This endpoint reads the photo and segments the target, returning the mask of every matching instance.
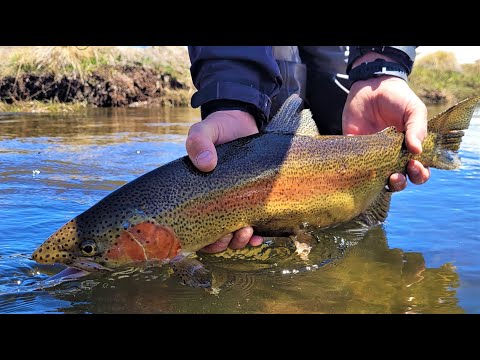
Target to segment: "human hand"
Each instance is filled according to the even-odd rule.
[[[189,157],[194,165],[200,170],[206,172],[212,171],[216,167],[218,158],[215,146],[221,144],[243,137],[257,133],[258,131],[255,120],[251,114],[240,110],[225,110],[214,112],[208,116],[202,121],[191,126],[188,135],[186,142],[186,149]],[[244,227],[232,233],[228,234],[214,243],[202,248],[200,251],[208,253],[215,253],[223,251],[229,247],[233,249],[239,249],[245,247],[248,243],[252,246],[258,246],[263,242],[263,238],[253,234],[253,228],[249,227]]]
[[[427,134],[427,110],[425,105],[411,89],[405,81],[399,78],[391,76],[383,76],[356,82],[352,85],[344,107],[342,123],[344,135],[351,135],[372,134],[390,126],[395,126],[397,130],[406,133],[405,143],[409,152],[419,155],[422,151],[422,142]],[[415,184],[423,184],[430,178],[430,171],[417,160],[410,160],[407,166],[408,178]],[[389,188],[393,191],[402,191],[407,185],[406,177],[400,173],[390,175],[389,182]],[[378,58],[383,56],[374,56]]]

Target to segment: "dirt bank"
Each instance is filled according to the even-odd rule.
[[[73,109],[91,106],[104,107],[144,106],[152,104],[176,106],[188,106],[195,90],[189,72],[190,63],[186,46],[155,46],[147,48],[113,47],[38,46],[36,47],[0,47],[0,111],[56,111],[67,111],[69,106]],[[410,86],[426,104],[452,103],[477,94],[480,88],[480,63],[459,65],[453,53],[441,52],[427,55],[417,61],[410,77]]]
[[[82,104],[86,106],[109,107],[117,107],[156,104],[179,106],[187,106],[194,91],[189,72],[190,63],[186,47],[176,46],[155,46],[147,48],[88,46],[87,47],[69,46],[43,46],[23,47],[0,47],[0,103],[7,107],[14,103],[20,110],[23,104],[29,103],[44,104]]]
[[[188,105],[192,91],[191,84],[179,80],[167,74],[139,66],[117,66],[100,68],[84,79],[74,75],[65,75],[59,78],[52,73],[42,74],[23,74],[17,77],[9,76],[0,79],[0,99],[9,104],[19,101],[26,101],[37,100],[41,101],[80,102],[86,102],[90,105],[101,107],[119,106],[127,106],[140,103],[150,104],[154,103],[166,105]]]

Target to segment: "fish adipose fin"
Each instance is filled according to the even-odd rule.
[[[362,223],[369,227],[377,225],[384,222],[387,217],[390,206],[392,193],[386,189],[383,189],[376,199],[372,203],[364,212],[354,219],[354,220]]]
[[[269,123],[264,132],[272,132],[292,134],[311,136],[320,136],[319,132],[315,122],[309,109],[305,109],[298,113],[303,101],[298,95],[294,94],[287,99],[274,117]]]

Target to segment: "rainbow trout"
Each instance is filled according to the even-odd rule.
[[[430,120],[422,154],[413,156],[404,147],[404,133],[397,132],[393,126],[373,135],[351,136],[320,136],[309,110],[298,111],[303,100],[292,94],[262,133],[242,138],[217,146],[218,165],[211,173],[203,173],[196,169],[186,156],[162,166],[124,185],[66,224],[48,238],[33,254],[33,260],[46,264],[61,263],[87,271],[100,268],[114,268],[127,264],[154,260],[164,262],[175,260],[215,242],[225,235],[246,226],[252,226],[257,234],[268,236],[287,236],[336,225],[356,218],[370,225],[384,221],[388,212],[391,193],[385,189],[390,175],[397,172],[405,173],[409,159],[417,159],[427,166],[442,169],[453,169],[461,165],[457,154],[463,133],[467,129],[480,96],[465,100]],[[184,268],[184,273],[188,275],[192,268]]]

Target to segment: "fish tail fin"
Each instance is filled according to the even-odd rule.
[[[417,158],[425,165],[440,169],[444,169],[449,170],[458,168],[461,164],[458,154],[462,138],[464,134],[464,130],[468,128],[475,109],[480,102],[480,96],[476,96],[464,100],[460,102],[429,120],[428,125],[428,135],[424,142],[424,153]]]

